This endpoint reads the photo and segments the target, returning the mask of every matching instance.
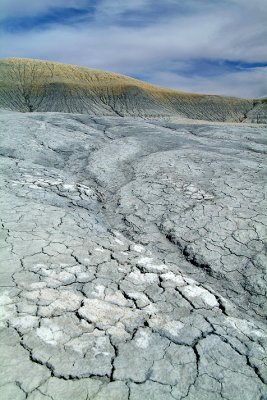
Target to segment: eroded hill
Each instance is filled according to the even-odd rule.
[[[99,116],[137,116],[146,117],[173,116],[216,121],[229,121],[242,122],[247,120],[251,122],[266,122],[266,102],[221,96],[193,94],[169,89],[154,85],[119,74],[59,63],[28,59],[8,58],[0,60],[0,107],[16,111],[28,112],[35,111],[44,111],[76,113],[84,113]]]

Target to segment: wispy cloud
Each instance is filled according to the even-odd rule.
[[[256,67],[232,72],[222,72],[218,75],[208,76],[203,76],[200,72],[199,74],[195,73],[193,77],[186,76],[182,73],[162,72],[156,72],[150,77],[150,81],[167,87],[173,86],[172,87],[180,90],[203,93],[209,93],[233,96],[236,96],[238,90],[239,96],[247,98],[252,97],[251,94],[256,93],[258,98],[259,97],[267,96],[267,67]]]
[[[12,13],[20,17],[22,21],[30,20],[30,25],[13,25],[13,30],[2,30],[2,56],[14,56],[40,58],[84,65],[97,68],[111,70],[146,79],[155,83],[184,90],[256,97],[267,93],[266,87],[267,43],[267,32],[266,27],[267,9],[265,0],[257,0],[253,2],[246,0],[190,0],[186,1],[172,0],[160,0],[156,2],[151,0],[81,0],[75,1],[51,0],[37,1],[2,0],[0,8],[5,21],[12,22]],[[49,19],[49,15],[55,15],[55,10],[62,10],[62,17]],[[62,18],[66,9],[74,11],[67,14],[68,18]],[[43,16],[48,16],[43,24],[40,21]],[[21,6],[26,3],[26,7]]]
[[[39,1],[33,0],[1,0],[0,5],[0,13],[1,19],[13,17],[17,18],[20,17],[26,17],[35,16],[39,15],[43,13],[45,14],[51,10],[58,8],[83,8],[89,5],[91,1],[85,0],[43,0]]]

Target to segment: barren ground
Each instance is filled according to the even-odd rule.
[[[145,120],[128,117],[91,117],[79,114],[41,113],[24,114],[2,111],[0,117],[1,189],[1,250],[0,291],[1,319],[0,337],[1,351],[0,398],[4,400],[224,400],[267,400],[266,257],[264,242],[267,222],[266,215],[266,127],[196,122],[163,119]]]

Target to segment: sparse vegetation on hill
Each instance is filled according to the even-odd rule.
[[[174,90],[154,85],[116,73],[59,63],[38,60],[15,58],[7,58],[0,61],[0,107],[23,112],[46,111],[87,113],[91,115],[108,115],[153,117],[158,116],[177,116],[218,121],[230,121],[243,122],[249,115],[252,122],[265,122],[266,106],[260,99],[255,106],[255,101],[251,100],[222,96],[193,94]]]

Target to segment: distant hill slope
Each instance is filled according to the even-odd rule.
[[[60,63],[20,58],[7,58],[0,60],[0,107],[24,112],[39,111],[48,111],[78,113],[84,113],[92,115],[108,115],[153,117],[158,116],[176,116],[217,121],[232,121],[243,122],[249,116],[248,120],[254,122],[266,122],[266,103],[260,100],[251,100],[222,96],[194,94],[172,90],[131,78],[120,74]]]

